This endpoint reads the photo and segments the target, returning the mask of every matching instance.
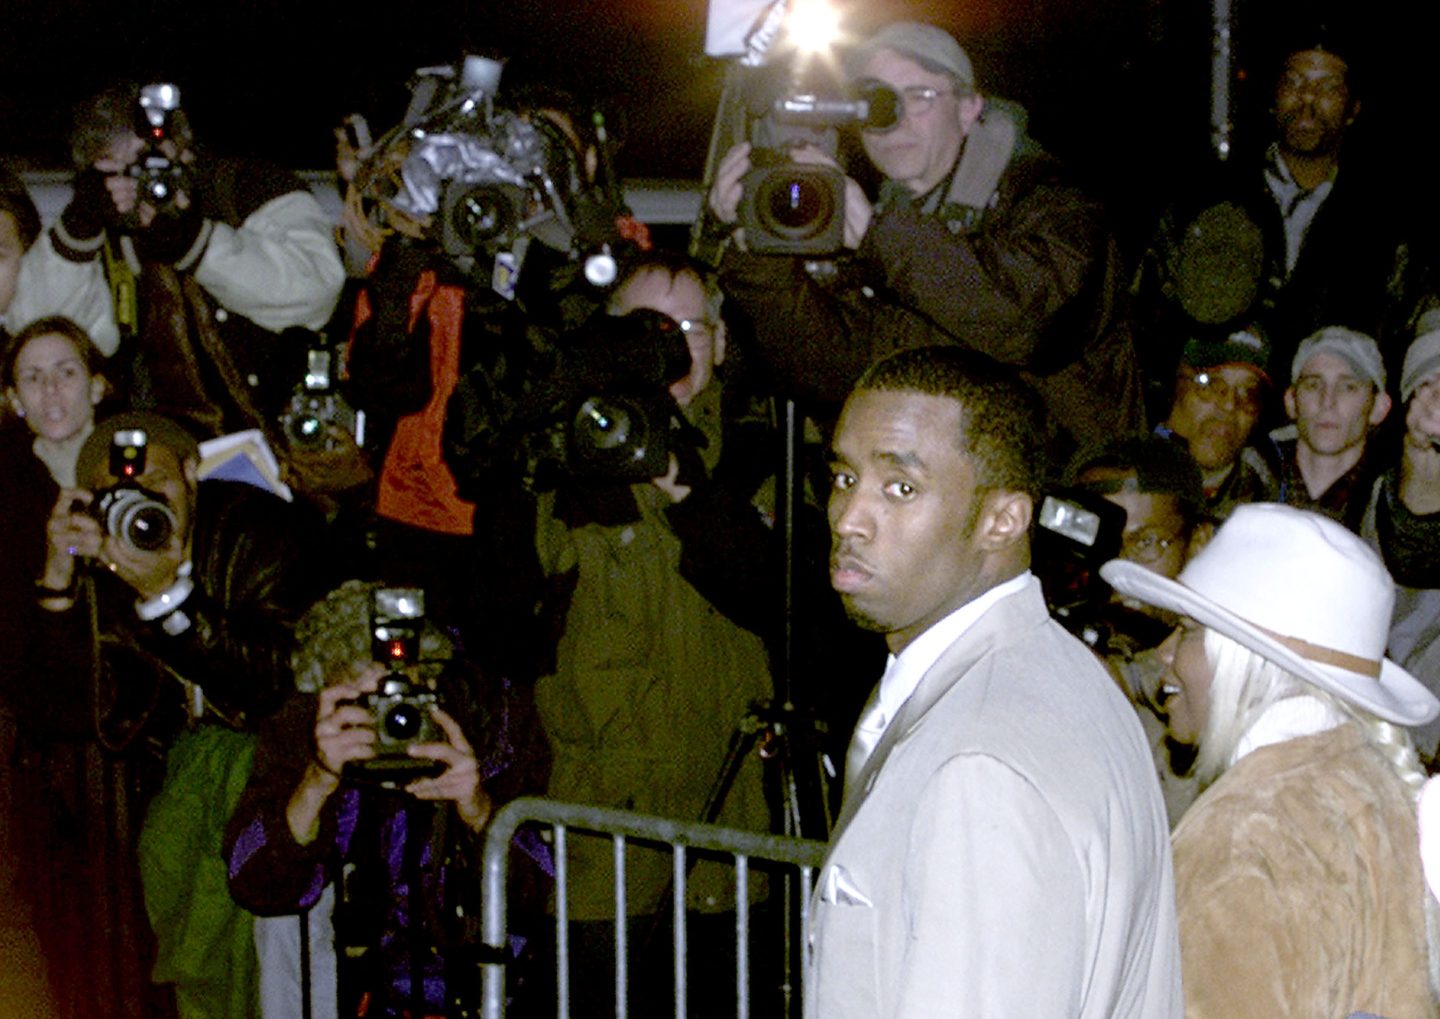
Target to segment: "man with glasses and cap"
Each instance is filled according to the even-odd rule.
[[[1155,434],[1182,442],[1201,469],[1207,511],[1217,521],[1225,519],[1237,504],[1275,499],[1279,493],[1274,468],[1249,441],[1261,415],[1269,383],[1265,370],[1271,347],[1260,328],[1252,326],[1225,334],[1208,334],[1187,340],[1176,375],[1172,404]]]
[[[969,58],[950,35],[930,25],[900,21],[882,29],[859,46],[846,62],[854,86],[888,89],[900,98],[899,117],[888,127],[863,129],[860,143],[884,180],[874,203],[853,179],[846,179],[844,255],[832,263],[804,256],[747,253],[743,233],[735,235],[720,268],[728,296],[753,320],[759,351],[782,389],[833,412],[867,364],[896,349],[939,343],[961,344],[1016,368],[1038,389],[1055,425],[1082,447],[1140,425],[1140,393],[1130,335],[1116,305],[1121,286],[1117,251],[1099,203],[1067,182],[1058,164],[1026,135],[1022,110],[980,94]],[[745,175],[753,163],[749,143],[733,147],[720,163],[709,198],[709,213],[724,226],[736,224]],[[791,151],[795,161],[835,165],[833,159],[812,146]]]

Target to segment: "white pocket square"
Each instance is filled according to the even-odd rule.
[[[873,907],[873,902],[855,884],[844,867],[832,863],[824,872],[821,882],[821,900],[828,904],[867,907]]]

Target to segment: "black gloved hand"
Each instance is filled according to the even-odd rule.
[[[157,213],[149,226],[136,231],[133,235],[137,255],[144,261],[171,264],[177,263],[191,252],[205,225],[205,219],[193,204],[184,211],[174,208]],[[192,268],[198,258],[188,259],[184,268]]]
[[[107,225],[115,221],[117,210],[105,184],[106,176],[94,167],[78,171],[74,178],[72,199],[63,211],[60,218],[63,230],[70,240],[85,241],[98,237]]]
[[[704,434],[692,426],[684,424],[670,430],[670,451],[675,456],[678,467],[675,484],[694,489],[704,486],[709,481],[709,474],[705,465],[701,450],[709,444]]]

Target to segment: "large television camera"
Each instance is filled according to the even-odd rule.
[[[403,152],[399,190],[388,200],[393,208],[426,224],[427,232],[468,276],[489,276],[490,287],[506,298],[513,298],[529,244],[535,241],[584,264],[587,279],[602,285],[613,281],[616,267],[608,246],[614,218],[592,213],[595,198],[571,139],[544,116],[505,108],[496,101],[502,66],[498,61],[471,56],[461,64],[419,69],[406,118],[376,146],[379,153]]]
[[[738,224],[745,229],[747,249],[755,253],[829,255],[843,248],[846,175],[832,167],[794,162],[791,155],[795,148],[810,144],[833,157],[838,153],[839,127],[860,123],[871,130],[884,130],[898,123],[902,101],[894,91],[875,82],[848,96],[833,87],[807,88],[793,81],[777,91],[773,78],[762,77],[755,92],[762,100],[750,106],[758,112],[749,128],[752,168],[743,179]]]
[[[1101,656],[1118,655],[1126,657],[1161,643],[1171,630],[1170,624],[1117,602],[1098,571],[1104,563],[1119,556],[1127,517],[1125,509],[1095,493],[1073,488],[1063,488],[1045,494],[1040,505],[1032,548],[1033,570],[1040,579],[1051,615]]]
[[[598,313],[583,327],[566,338],[559,368],[532,398],[533,413],[520,415],[531,423],[517,443],[525,482],[537,491],[552,488],[565,479],[624,482],[646,481],[666,474],[676,432],[690,429],[667,387],[688,373],[692,362],[682,327],[663,312],[639,308],[621,317]]]

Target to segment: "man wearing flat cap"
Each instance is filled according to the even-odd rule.
[[[735,234],[720,268],[732,302],[753,320],[759,352],[780,389],[823,411],[833,411],[868,363],[897,349],[941,343],[963,345],[1016,368],[1040,393],[1053,422],[1077,445],[1096,443],[1140,424],[1140,397],[1130,336],[1116,304],[1120,287],[1118,255],[1099,203],[1067,182],[1057,162],[1026,136],[1023,110],[981,94],[968,56],[950,35],[926,23],[896,22],[880,30],[851,53],[846,66],[855,90],[882,89],[898,97],[898,116],[888,127],[867,126],[860,135],[865,153],[884,179],[873,203],[855,180],[846,178],[844,252],[834,261],[747,251],[743,232]],[[709,212],[720,224],[736,224],[752,147],[742,142],[721,160],[709,198]],[[796,162],[835,165],[819,148],[805,147],[789,152]]]

